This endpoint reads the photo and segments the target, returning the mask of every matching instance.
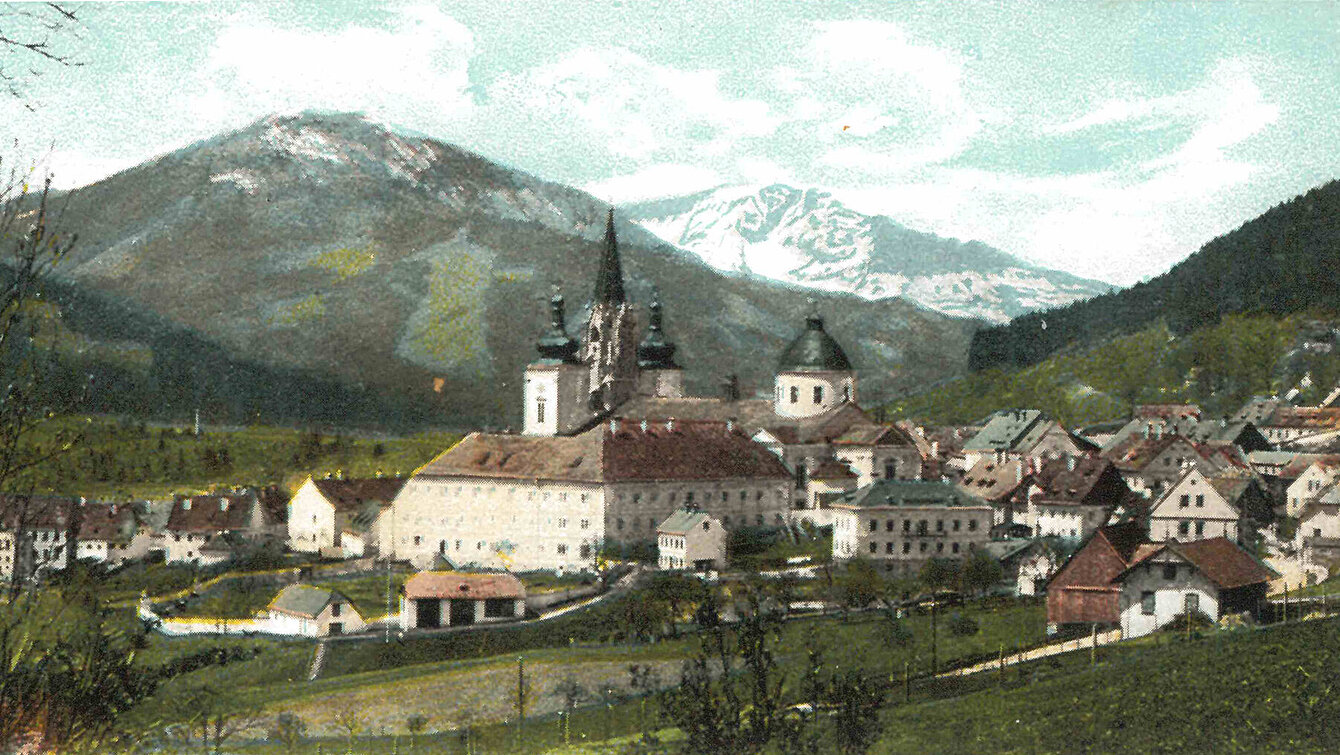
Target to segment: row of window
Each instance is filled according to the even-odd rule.
[[[929,535],[929,521],[924,519],[916,522],[916,535]],[[909,519],[902,519],[902,532],[907,535],[912,533],[913,522]],[[945,532],[946,521],[938,518],[935,522],[935,532],[940,533]],[[955,532],[962,531],[962,520],[955,519],[951,521],[951,531]],[[885,532],[894,532],[896,519],[886,519],[885,524]],[[871,518],[869,522],[869,532],[877,532],[879,528],[879,520]],[[978,521],[970,518],[967,522],[967,531],[976,531],[978,527]]]
[[[1143,591],[1141,597],[1141,610],[1143,615],[1154,615],[1156,612],[1156,593],[1153,591]],[[1190,614],[1199,610],[1199,594],[1195,593],[1185,593],[1183,603],[1183,609],[1185,613]]]
[[[1180,508],[1186,508],[1190,507],[1191,497],[1189,494],[1184,494],[1180,496],[1179,505]],[[1203,494],[1197,494],[1195,497],[1195,507],[1203,508],[1205,498]]]
[[[581,558],[588,558],[591,554],[591,546],[583,543],[580,547]],[[449,547],[448,540],[439,540],[439,553],[446,554]],[[558,544],[555,551],[560,555],[565,555],[568,551],[568,544]],[[464,548],[464,542],[457,538],[454,542],[454,550],[461,552]],[[415,535],[412,542],[416,546],[421,546],[423,542],[423,536]],[[485,541],[476,541],[475,546],[476,551],[482,551],[486,545]],[[539,544],[536,549],[542,553],[545,545]],[[409,541],[402,535],[400,543],[405,544]]]
[[[884,554],[889,555],[895,555],[896,542],[889,541],[884,544]],[[907,555],[912,553],[912,543],[904,540],[901,544],[901,553]],[[918,553],[930,553],[929,543],[921,540],[918,545]],[[879,546],[877,542],[872,541],[868,543],[869,554],[879,554]],[[941,541],[935,543],[934,553],[941,554],[945,552],[945,542]],[[950,553],[959,554],[961,550],[960,542],[950,542]],[[973,544],[969,543],[967,547],[972,548]]]
[[[822,404],[824,399],[824,387],[820,385],[812,386],[811,396],[813,404]],[[792,385],[789,389],[789,402],[795,404],[800,402],[800,388]],[[842,390],[843,392],[843,399],[846,403],[851,401],[851,385],[844,385]],[[779,392],[778,399],[781,400],[781,387],[779,386],[778,390]]]

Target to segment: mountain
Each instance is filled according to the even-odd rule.
[[[1138,330],[1162,320],[1174,335],[1182,335],[1219,321],[1225,315],[1258,313],[1280,316],[1312,310],[1335,310],[1335,293],[1340,287],[1340,181],[1332,181],[1271,209],[1210,242],[1162,275],[1127,289],[1054,310],[1024,315],[1006,325],[985,329],[974,335],[969,361],[973,369],[1033,365],[1066,348],[1083,348]]]
[[[943,313],[1002,322],[1025,312],[1062,305],[1111,290],[1111,285],[1032,265],[977,241],[962,242],[912,230],[885,216],[868,216],[849,209],[827,193],[776,184],[764,187],[726,186],[692,195],[637,204],[626,208],[627,216],[666,241],[694,253],[716,269],[792,283],[820,290],[848,292],[870,299],[900,296]]]
[[[70,197],[61,224],[80,235],[75,251],[59,267],[60,284],[72,299],[109,303],[107,319],[71,325],[86,342],[81,359],[130,354],[107,367],[117,383],[141,394],[104,401],[139,406],[149,413],[187,416],[193,403],[215,413],[207,419],[307,420],[317,404],[326,414],[348,408],[347,422],[458,427],[519,424],[520,376],[546,323],[551,285],[562,285],[569,300],[569,327],[576,333],[592,289],[607,207],[588,194],[513,170],[451,145],[396,131],[353,114],[278,115],[173,152],[79,190]],[[678,344],[691,391],[714,392],[723,374],[738,373],[745,391],[770,394],[772,360],[801,328],[806,301],[792,285],[720,274],[692,255],[666,244],[620,216],[618,226],[630,299],[645,305],[654,286],[662,292],[668,335]],[[962,372],[973,323],[930,312],[898,299],[874,301],[830,293],[816,303],[858,368],[871,398]],[[168,349],[164,332],[195,340],[207,358]],[[124,324],[129,318],[159,323],[152,337]],[[157,398],[174,381],[178,396],[165,404]]]

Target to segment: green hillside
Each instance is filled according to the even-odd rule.
[[[1252,632],[1220,633],[1198,640],[1120,653],[1098,666],[1015,689],[984,691],[949,700],[891,710],[885,719],[884,736],[869,752],[878,754],[911,753],[1324,753],[1340,749],[1340,730],[1332,723],[1340,712],[1340,697],[1336,697],[1334,671],[1340,659],[1340,622],[1333,618]]]
[[[1278,317],[1259,315],[1227,315],[1216,324],[1177,337],[1162,321],[1132,333],[1081,349],[1073,349],[1022,369],[991,368],[911,394],[889,405],[890,413],[931,423],[970,424],[1006,406],[1039,408],[1069,426],[1126,418],[1135,404],[1172,402],[1201,404],[1208,417],[1235,412],[1250,396],[1283,392],[1305,374],[1311,374],[1315,385],[1304,398],[1317,399],[1335,382],[1337,356],[1301,354],[1297,344],[1305,333],[1323,329],[1327,319],[1315,314]]]
[[[1077,344],[1095,344],[1116,336],[1138,332],[1161,321],[1179,335],[1216,323],[1223,316],[1259,313],[1281,317],[1320,307],[1331,307],[1340,275],[1340,181],[1332,181],[1273,208],[1207,244],[1166,273],[1132,287],[1061,308],[1024,315],[1004,325],[983,329],[974,334],[969,355],[970,370],[1030,366]]]

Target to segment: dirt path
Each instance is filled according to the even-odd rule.
[[[998,670],[1003,665],[1007,666],[1060,654],[1093,647],[1095,636],[1090,636],[1043,646],[1019,653],[1004,656],[1003,660],[999,659],[985,662],[947,672],[938,676],[942,677],[964,676],[981,672]],[[1096,644],[1100,646],[1119,641],[1121,637],[1121,630],[1116,629],[1096,635]]]

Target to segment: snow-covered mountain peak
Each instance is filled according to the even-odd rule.
[[[642,203],[625,208],[626,216],[666,241],[694,253],[716,269],[771,278],[823,290],[851,292],[872,299],[899,295],[941,312],[1001,322],[1028,311],[1066,304],[1107,291],[1109,285],[1032,265],[979,242],[962,242],[912,230],[885,216],[870,216],[851,210],[828,192],[776,184],[764,186],[723,186],[692,195]]]

